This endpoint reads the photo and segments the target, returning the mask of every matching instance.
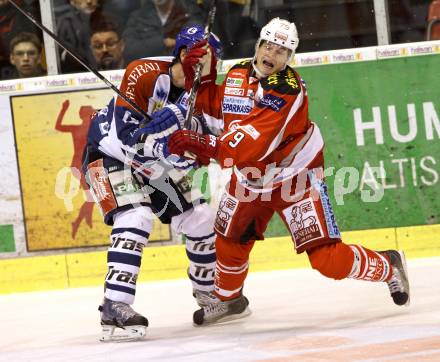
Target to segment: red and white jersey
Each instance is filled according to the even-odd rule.
[[[179,102],[184,90],[173,86],[170,71],[173,59],[172,57],[156,57],[136,60],[130,63],[126,69],[119,90],[149,115],[162,108],[169,102],[175,103]],[[136,154],[134,147],[138,141],[140,128],[144,118],[123,99],[116,94],[108,105],[95,116],[88,134],[88,145],[103,153],[124,162],[127,154]]]
[[[169,70],[171,66],[173,57],[153,57],[151,58],[145,58],[133,61],[127,67],[119,88],[122,93],[139,106],[149,115],[162,108],[167,102],[172,84]],[[117,96],[116,106],[122,106],[129,109],[132,107],[121,98]]]
[[[283,181],[290,179],[309,166],[313,160],[322,154],[324,143],[318,126],[308,119],[308,100],[306,88],[298,74],[288,66],[282,71],[260,80],[254,77],[252,62],[248,60],[239,63],[231,68],[221,86],[210,84],[200,89],[195,108],[204,114],[208,127],[218,136],[219,149],[216,159],[222,167],[236,166],[235,171],[240,182],[246,187],[255,191],[262,191],[279,187]]]

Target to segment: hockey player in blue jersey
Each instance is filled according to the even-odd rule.
[[[132,340],[144,337],[149,320],[132,309],[143,249],[147,242],[153,226],[153,215],[157,216],[163,223],[170,224],[174,231],[186,236],[186,250],[189,261],[188,275],[192,283],[194,297],[199,305],[209,304],[210,293],[213,289],[213,273],[215,265],[215,250],[213,225],[215,212],[192,187],[186,171],[195,166],[195,161],[169,154],[166,145],[167,137],[174,131],[183,127],[186,112],[184,92],[185,79],[181,64],[188,49],[204,37],[204,29],[200,24],[183,28],[177,36],[173,57],[160,57],[139,59],[128,65],[119,90],[144,110],[152,118],[148,122],[125,101],[116,95],[106,107],[93,116],[83,160],[83,169],[95,199],[101,210],[107,225],[112,225],[111,242],[107,256],[108,270],[105,280],[104,300],[100,307],[102,331],[101,340],[127,339]],[[221,45],[215,34],[209,34],[209,48],[213,56],[220,57]],[[205,127],[201,119],[193,117],[191,129],[201,131]],[[215,69],[206,76],[215,77]]]

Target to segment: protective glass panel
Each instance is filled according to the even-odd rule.
[[[248,57],[253,55],[255,43],[261,28],[274,17],[279,17],[294,22],[297,27],[300,41],[297,52],[307,52],[367,46],[377,45],[377,41],[373,0],[342,1],[338,0],[260,0],[252,3],[247,12],[245,5],[233,5],[236,15],[222,18],[223,23],[230,19],[230,27],[223,26],[220,31],[220,35],[226,46],[225,53],[225,58]]]
[[[141,4],[140,0],[121,1],[117,0],[53,0],[56,27],[55,31],[61,42],[71,49],[88,64],[94,66],[99,70],[122,69],[128,64],[124,51],[127,46],[123,39],[123,34],[134,13],[139,10]],[[80,64],[63,49],[59,47],[61,73],[69,73],[85,71],[86,69]]]
[[[415,42],[427,40],[427,29],[429,21],[433,19],[433,16],[429,17],[428,12],[431,3],[437,3],[437,18],[438,20],[431,33],[429,39],[440,38],[440,1],[424,0],[389,0],[388,5],[391,33],[391,43],[400,43]],[[437,35],[433,37],[435,30]],[[433,15],[436,14],[434,10]]]

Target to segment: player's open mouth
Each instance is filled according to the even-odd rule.
[[[275,65],[265,60],[262,61],[264,62],[262,62],[265,67],[272,69],[274,66]]]

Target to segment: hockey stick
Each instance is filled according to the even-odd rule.
[[[40,29],[48,34],[59,46],[65,50],[77,61],[88,70],[94,74],[131,106],[144,117],[148,120],[151,120],[151,117],[138,105],[121,92],[116,86],[107,79],[93,67],[89,65],[78,55],[66,45],[62,44],[62,41],[52,32],[41,23],[37,21],[34,17],[20,6],[13,0],[8,0],[12,5],[26,17],[35,25]]]
[[[191,121],[193,114],[198,90],[200,86],[201,80],[202,68],[204,67],[199,62],[196,66],[194,79],[193,83],[188,99],[188,108],[184,125],[185,129],[191,129]],[[215,17],[216,9],[216,0],[212,0],[210,9],[208,15],[206,24],[205,29],[204,39],[208,40],[211,32]]]

